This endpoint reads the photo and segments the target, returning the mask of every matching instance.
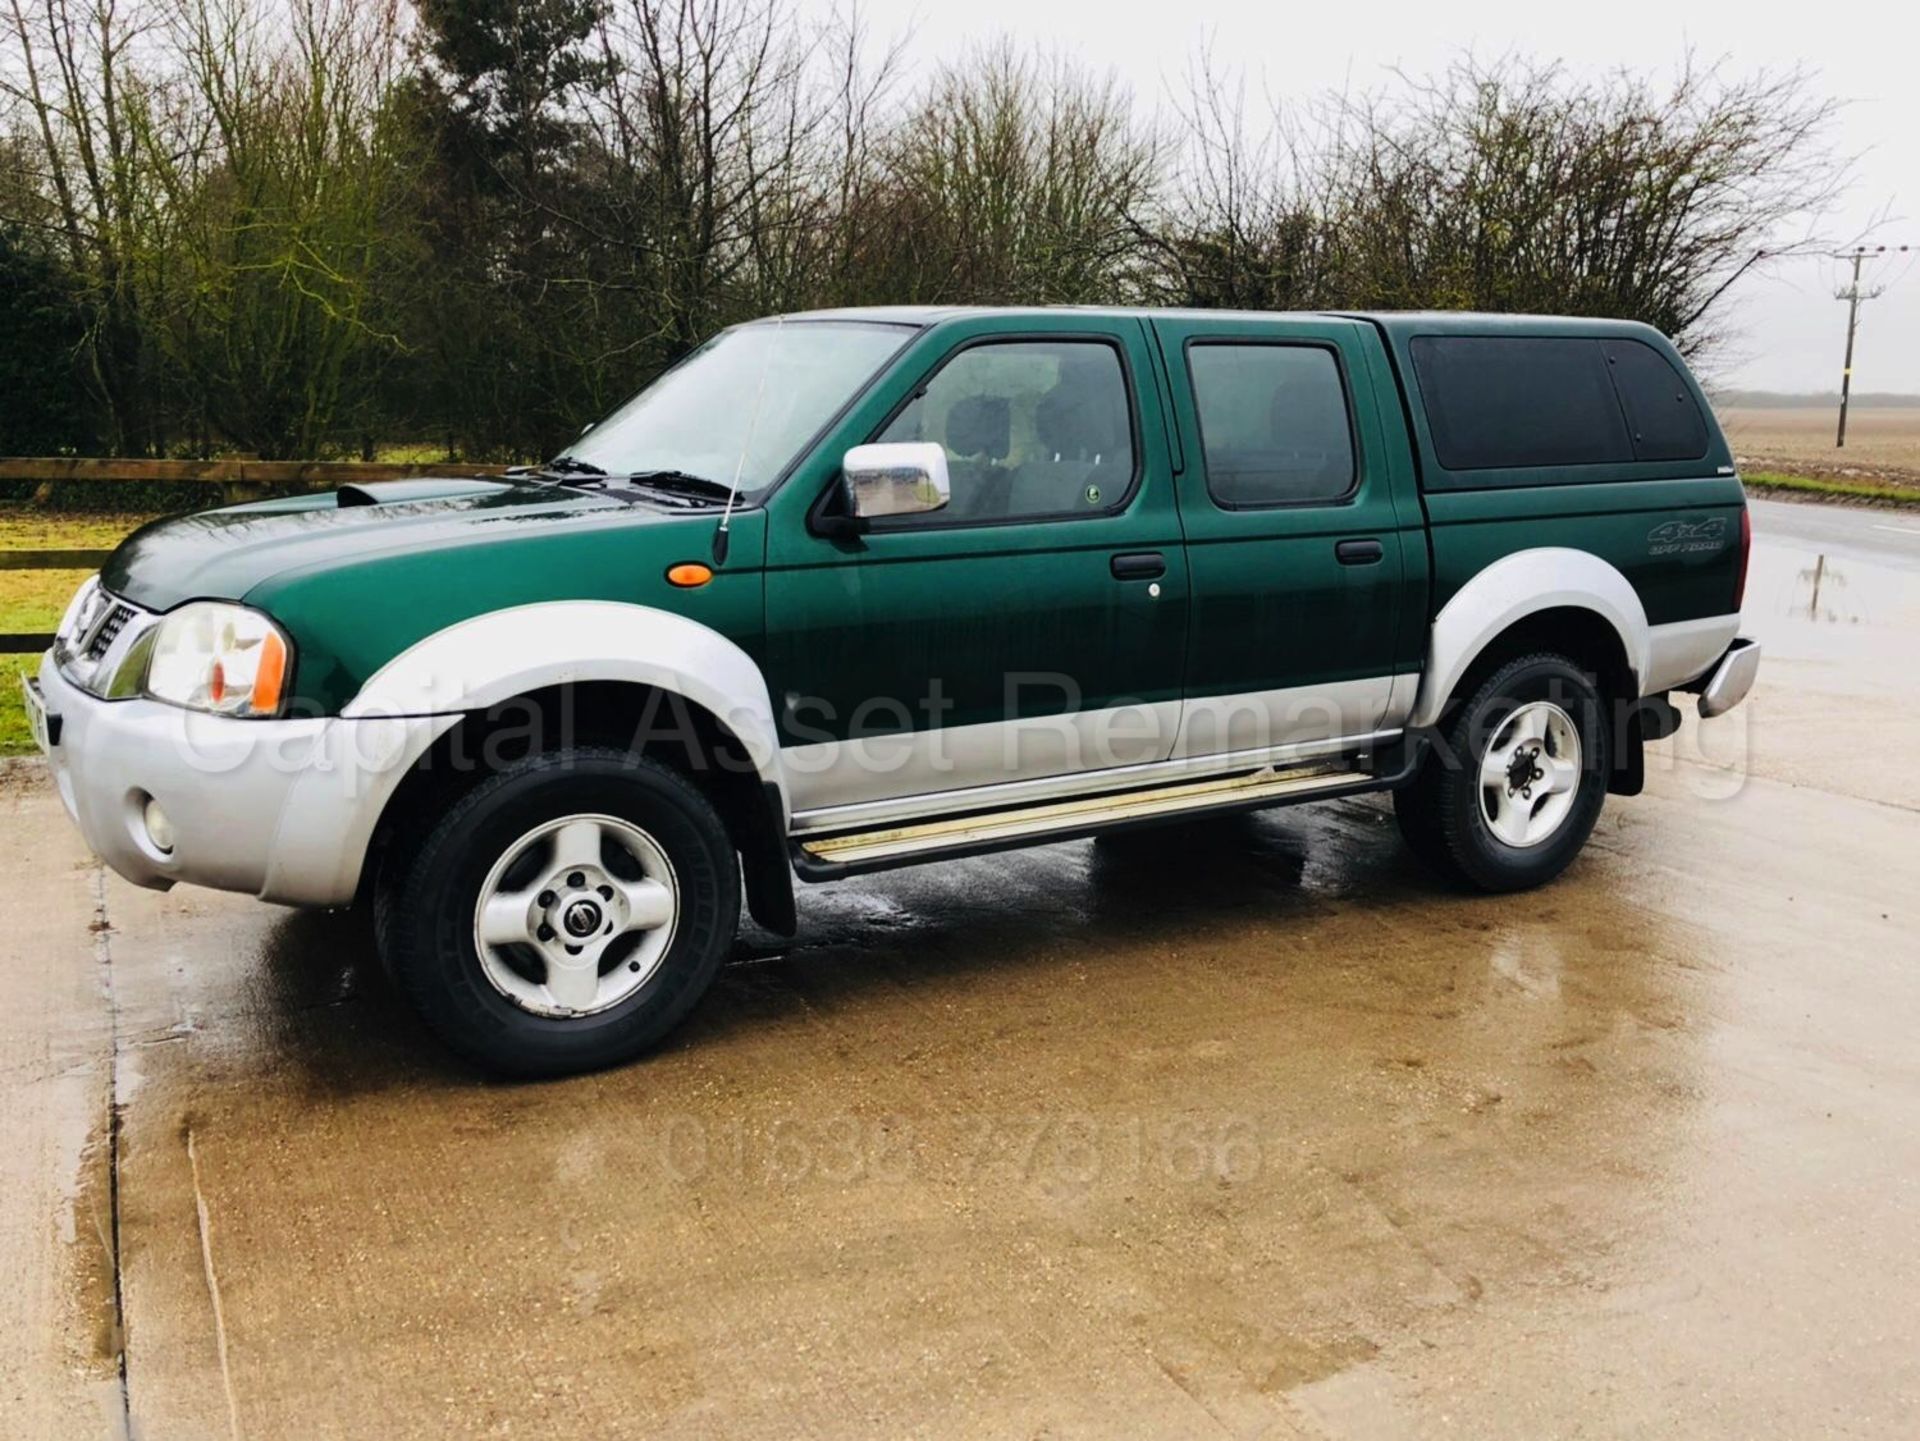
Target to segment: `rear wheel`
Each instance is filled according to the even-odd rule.
[[[1581,850],[1603,806],[1611,761],[1603,701],[1591,678],[1564,655],[1542,653],[1516,658],[1496,670],[1454,711],[1439,732],[1438,743],[1415,783],[1395,793],[1395,811],[1403,835],[1417,855],[1448,877],[1486,891],[1514,891],[1538,886],[1558,876]]]
[[[377,920],[382,952],[400,988],[432,1028],[457,1052],[488,1069],[523,1075],[559,1075],[616,1063],[634,1056],[674,1027],[703,993],[735,935],[740,884],[737,860],[724,826],[703,795],[679,774],[656,762],[614,749],[576,748],[518,761],[480,783],[450,807],[411,854],[396,858],[379,890]]]

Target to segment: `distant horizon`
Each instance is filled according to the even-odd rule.
[[[1838,391],[1784,391],[1708,384],[1704,387],[1710,399],[1718,406],[1738,406],[1785,409],[1838,407],[1840,396]],[[1855,391],[1849,397],[1850,408],[1891,408],[1920,407],[1920,393],[1885,391]]]

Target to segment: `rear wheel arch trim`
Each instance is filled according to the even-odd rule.
[[[1431,625],[1427,661],[1409,725],[1417,727],[1433,725],[1462,680],[1489,645],[1512,626],[1544,611],[1578,608],[1596,614],[1616,632],[1631,675],[1629,688],[1638,693],[1640,678],[1647,674],[1650,629],[1643,606],[1631,582],[1615,566],[1589,552],[1562,547],[1543,547],[1513,553],[1486,567],[1449,599]]]

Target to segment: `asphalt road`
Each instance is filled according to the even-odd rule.
[[[670,1047],[626,1070],[539,1087],[482,1084],[446,1060],[385,989],[361,917],[295,914],[204,891],[151,895],[100,874],[30,766],[0,784],[0,1306],[0,1434],[23,1437],[1047,1435],[1350,1437],[1901,1435],[1920,1411],[1920,1026],[1915,534],[1906,515],[1760,503],[1750,619],[1769,652],[1750,705],[1663,745],[1642,798],[1611,802],[1586,857],[1547,891],[1493,900],[1442,891],[1403,855],[1379,803],[1335,802],[1109,845],[1075,844],[807,891],[798,943],[751,943]]]
[[[1818,503],[1794,503],[1751,499],[1756,534],[1762,538],[1818,551],[1843,552],[1909,569],[1920,567],[1920,511],[1832,506]]]

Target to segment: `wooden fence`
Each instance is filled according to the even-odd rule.
[[[271,493],[332,490],[342,485],[439,475],[480,475],[500,473],[501,467],[455,462],[391,464],[335,462],[192,461],[76,458],[0,458],[0,482],[33,484],[36,488],[29,505],[49,499],[57,487],[76,483],[185,484],[208,486],[208,504],[232,504],[262,498]],[[0,549],[0,570],[98,569],[109,558],[111,551],[64,549]],[[52,633],[0,633],[0,654],[38,652],[52,644]]]

